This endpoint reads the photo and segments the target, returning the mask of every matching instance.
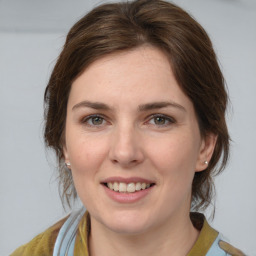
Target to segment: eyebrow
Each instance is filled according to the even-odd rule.
[[[186,112],[186,109],[181,105],[172,101],[165,101],[163,102],[156,102],[139,105],[138,110],[140,112],[158,109],[169,107],[173,107],[183,111]],[[112,110],[112,108],[106,104],[105,103],[97,102],[83,101],[77,104],[72,107],[72,110],[74,110],[78,108],[85,107],[94,109],[99,110]]]
[[[74,110],[78,108],[85,107],[94,109],[99,110],[110,110],[111,108],[107,105],[103,103],[97,102],[83,101],[77,104],[72,107],[72,110]]]
[[[181,110],[186,112],[186,109],[181,105],[172,101],[168,101],[166,102],[155,102],[142,105],[139,106],[139,111],[146,111],[150,110],[159,109],[167,107],[173,107]]]

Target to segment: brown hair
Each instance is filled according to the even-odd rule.
[[[115,52],[129,50],[145,44],[151,45],[163,51],[168,57],[173,71],[177,81],[183,91],[192,101],[197,114],[200,130],[203,137],[212,132],[218,136],[216,146],[211,160],[207,168],[202,172],[195,172],[192,189],[192,208],[197,209],[206,207],[210,204],[214,187],[212,179],[213,175],[218,174],[226,165],[229,154],[229,136],[225,119],[225,112],[228,99],[223,76],[220,69],[210,40],[204,29],[185,11],[173,4],[159,0],[138,0],[130,2],[105,4],[95,8],[75,24],[68,33],[64,47],[58,59],[51,76],[45,92],[45,117],[46,121],[44,134],[46,145],[54,149],[59,161],[60,183],[62,190],[62,202],[66,199],[68,203],[76,194],[71,175],[64,166],[63,155],[63,149],[67,102],[72,83],[91,63],[105,55]]]

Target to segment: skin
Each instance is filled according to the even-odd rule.
[[[186,255],[192,247],[198,237],[199,231],[194,228],[189,217],[193,176],[195,172],[202,171],[206,168],[205,161],[209,162],[215,145],[216,138],[212,135],[201,137],[195,112],[192,102],[182,91],[176,81],[167,58],[162,52],[155,48],[148,46],[144,46],[136,49],[103,57],[93,63],[73,82],[67,108],[64,151],[65,161],[70,163],[75,186],[81,200],[91,215],[91,232],[89,241],[90,255],[170,255]],[[115,176],[124,178],[137,177],[151,180],[155,184],[147,195],[138,201],[130,203],[123,203],[117,202],[108,196],[101,182],[105,179]],[[151,105],[159,102],[169,103],[165,104]]]

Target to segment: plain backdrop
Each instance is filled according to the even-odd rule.
[[[43,93],[53,66],[64,42],[66,34],[73,23],[93,7],[97,5],[100,1],[76,0],[0,0],[0,256],[8,255],[17,247],[30,240],[66,214],[62,207],[59,199],[54,157],[51,152],[46,152],[42,138],[43,122]],[[217,191],[215,219],[210,223],[228,238],[230,242],[245,251],[247,255],[256,255],[256,176],[255,163],[256,147],[256,13],[256,0],[177,0],[173,1],[183,7],[199,21],[210,35],[219,59],[229,90],[231,102],[230,110],[227,117],[232,140],[230,163],[225,172],[216,179],[216,187]]]

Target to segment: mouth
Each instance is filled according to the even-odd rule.
[[[150,188],[155,185],[155,183],[137,182],[132,182],[128,183],[115,181],[113,182],[111,182],[101,183],[109,189],[116,192],[123,193],[135,193],[142,190],[146,190]]]
[[[106,193],[106,195],[114,201],[118,203],[124,204],[128,204],[135,203],[148,197],[152,192],[153,191],[156,184],[154,180],[145,179],[141,177],[131,177],[127,178],[118,176],[114,177],[109,177],[101,181],[101,185],[102,185]]]

